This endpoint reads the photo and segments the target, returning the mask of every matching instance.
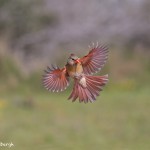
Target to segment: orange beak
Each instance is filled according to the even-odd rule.
[[[76,61],[75,59],[76,63],[79,63],[80,62],[78,58]]]

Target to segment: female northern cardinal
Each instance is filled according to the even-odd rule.
[[[91,76],[91,74],[95,73],[101,69],[105,63],[107,59],[108,55],[108,48],[105,46],[101,46],[97,44],[95,47],[93,43],[93,46],[88,54],[82,58],[78,58],[75,54],[71,54],[69,58],[68,59],[67,63],[61,70],[59,67],[55,66],[52,65],[52,68],[47,67],[46,73],[43,77],[43,84],[46,89],[53,92],[57,92],[65,90],[69,84],[69,77],[73,78],[74,80],[74,86],[71,94],[68,99],[72,99],[72,101],[75,101],[78,97],[80,102],[84,102],[86,103],[90,101],[91,102],[95,101],[97,96],[99,96],[99,92],[101,91],[103,86],[107,83],[108,79],[108,75],[100,76]]]

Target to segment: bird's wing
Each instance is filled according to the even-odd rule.
[[[87,55],[82,58],[80,58],[80,61],[83,66],[83,72],[88,75],[90,75],[95,73],[101,69],[105,63],[107,59],[108,55],[108,48],[105,46],[101,46],[97,44],[98,45],[94,47],[93,45],[93,47],[88,54],[89,55]]]
[[[43,84],[46,89],[53,92],[57,92],[65,90],[69,84],[69,76],[67,74],[66,69],[65,67],[61,69],[60,70],[57,66],[53,66],[53,64],[51,68],[49,67],[48,66],[46,71],[45,69],[45,75],[43,75]]]

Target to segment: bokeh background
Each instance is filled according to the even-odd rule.
[[[150,150],[150,0],[126,0],[122,1],[118,0],[85,0],[23,0],[0,0],[0,142],[7,143],[12,142],[15,146],[11,149],[24,150],[39,150],[43,149],[48,150],[100,150]],[[72,83],[69,89],[61,93],[50,93],[43,88],[41,82],[41,77],[45,68],[52,63],[56,63],[61,67],[65,64],[67,58],[70,53],[74,53],[81,57],[89,51],[88,45],[98,41],[109,46],[109,59],[99,75],[109,74],[109,82],[95,103],[84,104],[77,101],[73,103],[67,100],[72,87]],[[1,150],[5,147],[0,147]]]

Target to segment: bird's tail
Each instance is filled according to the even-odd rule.
[[[91,102],[95,101],[97,96],[99,96],[99,92],[103,90],[102,89],[108,81],[108,75],[103,75],[105,76],[84,76],[84,77],[86,81],[86,87],[82,86],[82,85],[79,80],[75,79],[74,86],[71,94],[68,99],[72,99],[72,101],[75,101],[78,97],[80,102],[85,102],[83,103]]]

